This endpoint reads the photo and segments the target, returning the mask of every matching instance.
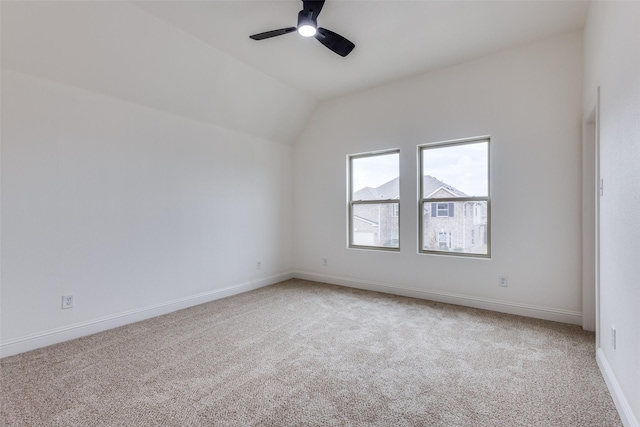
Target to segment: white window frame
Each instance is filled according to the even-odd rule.
[[[438,232],[438,246],[440,247],[443,242],[449,249],[451,248],[452,236],[451,232]],[[444,237],[444,240],[441,238]]]
[[[480,258],[491,258],[491,155],[491,138],[487,136],[478,137],[456,140],[431,143],[418,146],[418,181],[419,194],[418,199],[418,252],[424,254],[429,254],[453,256]],[[423,151],[433,148],[440,148],[449,146],[464,145],[487,142],[487,197],[457,197],[437,198],[424,196],[424,176]],[[429,204],[436,203],[436,217],[443,217],[446,215],[440,215],[439,204],[450,203],[455,203],[457,202],[486,202],[487,210],[486,237],[487,254],[480,254],[464,252],[424,249],[424,217],[431,210],[426,208]],[[438,250],[440,244],[439,235],[437,235],[438,243]],[[475,205],[473,211],[474,219],[476,212]],[[466,215],[464,206],[461,214]],[[481,238],[475,235],[476,239]]]
[[[357,201],[353,200],[353,166],[352,161],[355,159],[393,154],[400,154],[400,148],[380,151],[348,155],[347,157],[348,179],[348,207],[347,211],[348,218],[347,225],[347,232],[348,248],[357,249],[368,249],[395,252],[400,252],[400,199],[399,194],[397,199],[387,199],[365,200]],[[358,205],[365,205],[367,204],[391,204],[391,217],[397,217],[398,225],[398,230],[397,247],[393,247],[372,245],[359,245],[354,243],[353,239],[355,231],[353,222],[354,216],[354,207]],[[400,170],[400,158],[398,166]]]
[[[436,217],[449,217],[449,212],[450,214],[449,207],[449,203],[445,202],[446,203],[436,203]],[[444,205],[444,211],[442,208],[441,210],[441,205]],[[442,215],[441,212],[445,212]]]

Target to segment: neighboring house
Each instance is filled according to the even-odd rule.
[[[424,204],[423,250],[468,252],[466,253],[486,253],[487,237],[487,202],[466,201],[462,202],[447,201]],[[397,247],[399,240],[399,204],[375,204],[357,205],[353,217],[354,241],[361,245]],[[399,199],[399,179],[396,178],[376,188],[366,187],[354,193],[354,200],[380,200]],[[423,179],[423,190],[426,198],[442,198],[469,197],[465,193],[427,174]]]
[[[487,203],[475,201],[454,202],[449,201],[440,203],[424,203],[423,245],[423,250],[448,251],[475,253],[486,253],[487,243]],[[423,183],[424,198],[442,198],[469,197],[465,193],[431,176],[425,175]]]
[[[361,204],[354,207],[353,218],[353,222],[354,242],[359,245],[368,246],[399,247],[399,205],[396,203],[384,204]],[[399,178],[396,178],[376,188],[366,187],[354,193],[353,200],[399,200]]]

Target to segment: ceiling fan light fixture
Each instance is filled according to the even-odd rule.
[[[316,27],[312,25],[308,24],[304,24],[304,25],[298,27],[297,30],[300,35],[304,37],[311,37],[315,35],[317,31]]]
[[[310,11],[301,10],[298,15],[298,22],[297,31],[301,36],[306,37],[311,37],[315,35],[317,31],[317,24],[313,17],[313,13]]]

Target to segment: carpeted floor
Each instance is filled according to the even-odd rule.
[[[314,425],[351,426],[616,426],[622,425],[594,360],[594,335],[574,326],[334,286],[294,279],[286,282],[65,343],[1,359],[2,384],[0,425],[21,426],[294,426]]]

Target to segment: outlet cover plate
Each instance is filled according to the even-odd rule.
[[[72,295],[63,295],[62,298],[62,309],[68,309],[73,308],[74,298],[74,296]]]

